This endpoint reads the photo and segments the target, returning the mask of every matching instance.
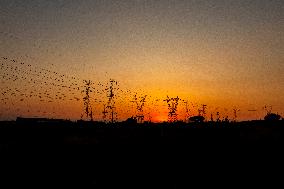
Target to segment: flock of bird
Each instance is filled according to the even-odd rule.
[[[6,105],[5,107],[9,109],[15,109],[18,103],[27,101],[28,103],[23,105],[28,105],[32,102],[38,103],[42,102],[49,103],[58,103],[58,101],[78,101],[81,99],[79,90],[82,86],[79,79],[75,77],[71,77],[48,69],[40,68],[19,61],[15,59],[10,59],[6,57],[1,57],[1,63],[0,68],[1,72],[1,92],[0,90],[2,104]],[[41,112],[45,107],[40,107]]]
[[[53,117],[68,116],[68,111],[73,112],[71,119],[80,117],[86,109],[86,103],[84,104],[86,97],[86,80],[58,72],[53,70],[32,65],[20,60],[2,56],[0,62],[0,76],[1,80],[0,89],[0,118],[8,115],[21,116],[38,116]],[[145,120],[151,120],[153,113],[159,114],[168,109],[169,117],[173,116],[174,121],[177,119],[177,112],[184,114],[185,118],[198,113],[204,115],[206,105],[199,105],[196,103],[190,103],[184,99],[167,97],[166,99],[156,98],[149,95],[142,95],[146,92],[142,92],[132,91],[128,89],[122,90],[117,81],[111,79],[105,83],[101,82],[94,82],[90,83],[90,94],[88,94],[88,103],[92,106],[92,110],[94,114],[94,119],[102,120],[106,113],[109,114],[112,110],[122,119],[135,116],[145,116]],[[237,114],[240,110],[235,108],[233,115],[236,120]],[[220,110],[217,111],[216,117],[220,119]],[[183,102],[178,107],[178,101]],[[72,109],[66,109],[66,104],[70,108]]]
[[[66,104],[73,104],[77,107],[81,108],[78,113],[80,116],[84,110],[84,106],[83,102],[86,94],[84,90],[86,86],[83,79],[63,74],[53,70],[39,67],[16,59],[5,57],[1,57],[0,66],[0,76],[1,80],[0,97],[1,110],[0,117],[13,113],[17,116],[26,114],[30,115],[35,114],[39,116],[47,116],[49,112],[51,117],[60,115],[61,108]],[[96,83],[92,83],[91,87],[92,93],[89,98],[97,118],[100,119],[102,114],[104,105],[109,105],[109,103],[116,103],[116,112],[127,117],[135,114],[135,107],[130,102],[137,93],[128,89],[124,90],[120,89],[117,81],[110,80],[105,85],[101,82]],[[148,97],[150,106],[155,104],[160,99],[150,100]],[[110,86],[111,82],[116,85],[116,87]],[[143,107],[146,100],[144,98]],[[140,113],[142,108],[140,104]]]
[[[71,112],[76,111],[71,117],[80,117],[86,109],[84,102],[86,95],[84,91],[85,87],[84,79],[55,71],[56,67],[52,64],[47,68],[36,66],[32,63],[38,60],[26,54],[24,57],[13,58],[6,56],[2,56],[0,60],[0,103],[1,107],[0,112],[0,118],[12,114],[15,116],[41,116],[60,117],[63,111],[68,111],[64,106],[73,107]],[[163,114],[165,110],[175,109],[179,108],[179,112],[183,111],[186,117],[193,115],[199,105],[191,103],[185,104],[178,106],[171,103],[172,108],[168,107],[169,104],[165,103],[164,99],[152,97],[149,94],[146,99],[145,91],[132,91],[128,89],[121,90],[117,81],[110,80],[106,82],[94,82],[91,87],[92,93],[89,97],[89,104],[92,105],[92,110],[95,115],[95,119],[102,119],[105,113],[109,113],[113,109],[117,115],[123,119],[128,117],[140,115],[147,115],[149,121],[153,112],[157,114]],[[40,52],[45,53],[50,53],[54,56],[60,56],[56,50],[48,49],[35,42],[31,44],[32,48],[36,48]],[[0,35],[19,44],[23,41],[20,37],[10,32],[0,31]],[[116,84],[116,88],[111,89],[111,84]],[[23,60],[28,58],[32,61]],[[182,102],[186,101],[181,99]],[[121,117],[123,114],[124,118]]]

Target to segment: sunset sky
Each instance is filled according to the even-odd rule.
[[[272,111],[284,115],[284,0],[278,0],[93,0],[39,0],[35,1],[27,0],[0,0],[0,56],[8,59],[1,58],[2,68],[0,72],[1,83],[0,88],[0,108],[0,120],[14,119],[18,116],[42,116],[75,119],[79,118],[83,108],[83,101],[54,101],[48,104],[46,100],[39,101],[28,97],[31,91],[37,89],[37,94],[49,91],[54,97],[59,88],[48,88],[50,85],[41,86],[44,79],[41,72],[36,77],[30,74],[29,66],[36,70],[49,69],[65,75],[65,80],[67,82],[66,76],[78,78],[78,83],[84,79],[90,79],[98,86],[99,82],[106,84],[109,79],[113,78],[117,80],[122,91],[118,101],[118,117],[122,120],[133,114],[134,108],[130,101],[135,91],[142,95],[148,95],[148,100],[145,106],[145,113],[150,112],[153,120],[158,121],[163,121],[167,119],[166,103],[162,101],[168,95],[172,97],[179,97],[190,102],[191,115],[197,114],[198,107],[202,104],[208,105],[207,115],[221,111],[222,117],[228,114],[230,118],[234,107],[240,109],[238,120],[259,119],[265,116],[264,105],[272,106]],[[27,79],[13,81],[2,77],[8,73],[5,69],[17,65],[21,70],[14,74],[20,77],[24,75],[39,80],[35,85],[28,84]],[[98,108],[95,117],[100,120],[103,103],[98,100],[93,106]],[[84,98],[79,90],[73,94],[66,89],[66,98]],[[19,89],[25,97],[9,96],[15,88]],[[180,101],[179,108],[179,119],[183,119],[184,104]],[[49,113],[52,109],[53,114],[43,113],[46,108]],[[16,77],[10,70],[9,77]],[[48,73],[51,80],[54,75]],[[103,93],[99,97],[103,102]],[[133,92],[126,94],[126,90]],[[25,65],[19,63],[24,61]]]

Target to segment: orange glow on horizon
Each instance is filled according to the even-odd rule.
[[[228,116],[232,120],[234,107],[240,109],[237,120],[247,120],[264,118],[265,112],[262,107],[266,105],[273,106],[272,111],[284,117],[284,84],[283,28],[282,19],[284,1],[234,1],[227,3],[220,1],[146,1],[120,1],[111,0],[107,1],[78,1],[55,3],[44,1],[37,3],[30,1],[25,3],[4,1],[1,5],[0,12],[1,27],[0,38],[1,42],[0,61],[0,120],[14,119],[18,116],[36,116],[73,119],[79,119],[84,111],[84,80],[91,80],[96,84],[90,97],[95,120],[99,121],[103,120],[103,109],[108,100],[105,89],[110,78],[117,80],[120,84],[115,101],[115,107],[119,121],[123,121],[132,116],[137,116],[137,105],[132,102],[134,94],[148,95],[143,112],[146,120],[166,121],[168,113],[167,103],[163,101],[166,97],[178,97],[189,102],[189,116],[198,115],[202,104],[207,104],[206,120],[210,120],[210,113],[216,120],[216,112],[220,113],[221,118]],[[186,120],[185,105],[181,100],[177,108],[178,120]]]
[[[152,122],[156,123],[165,122],[166,122],[168,118],[167,115],[168,114],[162,113],[164,114],[153,113],[152,116]]]

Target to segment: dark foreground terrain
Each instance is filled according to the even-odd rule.
[[[215,177],[216,171],[221,169],[220,162],[229,161],[222,173],[227,173],[228,170],[234,170],[238,167],[237,162],[240,155],[240,149],[248,146],[252,149],[257,146],[261,148],[266,145],[282,145],[284,138],[284,121],[256,121],[232,123],[224,122],[191,123],[157,124],[148,123],[140,124],[125,122],[114,124],[107,124],[96,122],[73,122],[61,120],[40,120],[18,119],[17,121],[1,122],[0,129],[1,171],[2,175],[0,185],[14,187],[34,187],[41,188],[45,186],[51,187],[76,188],[190,188],[197,182],[199,186],[207,183],[203,181],[199,182],[198,180],[205,177],[209,179]],[[229,174],[223,174],[233,179],[239,180]],[[218,179],[213,179],[219,187]]]
[[[193,123],[185,123],[181,122],[175,123],[150,123],[138,124],[134,122],[122,122],[114,124],[107,124],[100,122],[90,122],[80,121],[74,122],[63,120],[35,119],[19,119],[16,121],[4,121],[0,122],[0,146],[2,150],[19,147],[34,147],[40,145],[47,146],[59,146],[90,145],[94,146],[107,145],[162,145],[167,144],[188,145],[200,143],[237,142],[241,144],[268,142],[282,142],[284,135],[284,121],[265,121],[231,122],[215,122]]]

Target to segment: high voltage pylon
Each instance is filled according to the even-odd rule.
[[[185,108],[185,120],[183,121],[187,122],[190,116],[190,113],[189,104],[188,100],[182,100],[184,104]]]
[[[137,94],[135,94],[132,102],[135,103],[136,107],[136,118],[138,123],[143,123],[144,119],[144,113],[143,111],[146,100],[147,95],[145,95],[140,97],[139,98]]]
[[[109,122],[112,123],[116,122],[117,118],[116,106],[115,105],[116,92],[117,92],[119,88],[118,87],[118,82],[116,80],[112,79],[110,79],[108,87],[104,90],[107,92],[107,97],[108,99],[107,104],[104,111],[103,110],[103,114],[105,117],[108,113],[109,115]]]
[[[237,108],[233,108],[233,121],[236,122],[237,120],[237,113],[241,110]]]
[[[82,94],[83,93],[86,95],[83,98],[84,106],[84,110],[82,114],[81,115],[81,120],[84,116],[85,115],[87,120],[89,117],[92,122],[93,120],[93,111],[90,99],[90,93],[92,92],[92,88],[93,82],[90,80],[84,80],[84,90],[82,90]]]
[[[179,100],[181,100],[178,96],[175,98],[169,98],[167,95],[167,98],[163,100],[163,101],[167,102],[168,108],[168,122],[173,123],[171,122],[176,122],[177,120],[177,115],[178,117],[177,110]]]

